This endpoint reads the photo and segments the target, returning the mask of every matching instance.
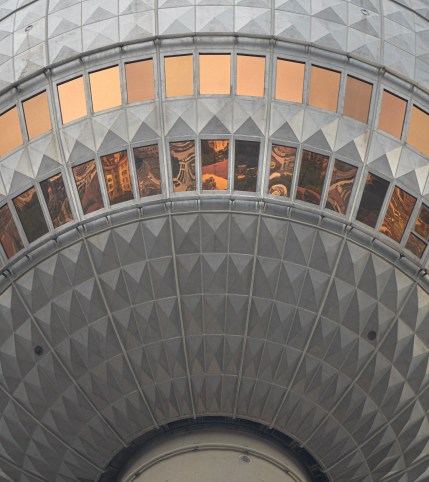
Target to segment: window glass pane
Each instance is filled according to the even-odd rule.
[[[268,194],[286,197],[290,197],[291,187],[296,156],[296,148],[289,147],[278,145],[273,145],[271,154],[270,173],[268,189]]]
[[[338,160],[336,160],[334,165],[326,204],[326,208],[336,211],[342,214],[346,213],[355,178],[357,170],[357,168],[345,162]]]
[[[252,141],[236,140],[235,143],[235,159],[234,182],[234,188],[235,190],[256,192],[258,169],[260,146],[259,142]]]
[[[158,144],[139,147],[133,149],[137,175],[139,191],[141,197],[157,195],[162,193],[161,179],[160,172]]]
[[[28,135],[29,139],[32,139],[47,132],[52,128],[47,94],[46,91],[29,99],[23,103],[23,107]]]
[[[420,212],[415,224],[414,229],[414,231],[427,240],[429,236],[429,208],[424,205],[420,208]]]
[[[429,156],[429,115],[413,105],[411,115],[410,121],[410,125],[408,131],[407,142],[414,147],[423,153]]]
[[[60,173],[50,178],[41,182],[41,187],[54,228],[56,228],[73,220],[69,202],[65,188],[62,176]]]
[[[93,111],[97,112],[119,106],[122,104],[119,71],[118,65],[110,68],[90,73],[89,76]]]
[[[127,201],[133,199],[133,196],[131,182],[127,151],[122,151],[108,155],[102,156],[101,159],[109,200],[111,205]]]
[[[378,128],[383,131],[397,138],[401,138],[407,104],[406,101],[387,91],[383,91],[383,96]]]
[[[250,56],[244,55],[237,55],[237,89],[236,91],[237,95],[253,96],[264,97],[265,66],[265,57]]]
[[[396,186],[390,200],[387,211],[380,230],[386,235],[396,241],[400,242],[407,225],[417,199]]]
[[[79,77],[59,85],[57,87],[62,118],[64,124],[87,115],[87,111],[85,95],[85,91],[83,77]]]
[[[139,102],[154,99],[154,81],[153,60],[151,59],[142,61],[129,63],[125,64],[125,68],[127,91],[127,99],[128,103]]]
[[[304,82],[305,64],[302,63],[277,59],[276,86],[276,99],[284,100],[294,102],[302,103],[303,88]]]
[[[368,123],[368,117],[372,93],[372,84],[362,81],[350,76],[347,76],[346,90],[345,95],[343,113],[344,115],[352,118],[364,123]]]
[[[23,143],[20,127],[20,125],[17,108],[13,106],[13,108],[6,112],[0,116],[0,157],[5,155]]]
[[[202,190],[224,190],[228,189],[228,168],[229,140],[201,140],[202,175]]]
[[[167,97],[186,96],[192,96],[194,92],[193,83],[193,55],[183,55],[185,56],[166,57],[164,58],[165,66],[166,95]]]
[[[318,205],[320,204],[329,157],[327,156],[304,150],[302,154],[296,198],[306,202]]]
[[[195,158],[195,142],[190,140],[188,141],[170,142],[170,152],[173,183],[173,188],[174,192],[193,191],[196,189]]]
[[[14,199],[13,202],[27,238],[30,243],[36,240],[48,232],[48,229],[37,194],[35,187],[32,187],[22,194]]]
[[[330,111],[336,112],[337,108],[341,74],[337,72],[315,66],[311,66],[310,86],[309,101],[309,105]]]
[[[19,234],[8,205],[5,205],[0,208],[0,242],[8,258],[10,258],[23,248],[23,243]]]
[[[426,248],[426,244],[415,235],[411,232],[410,235],[407,241],[405,248],[412,252],[415,255],[420,258],[421,258]]]
[[[79,195],[82,208],[84,214],[88,214],[104,207],[96,167],[95,161],[93,160],[80,165],[73,167],[73,173]]]
[[[230,55],[221,54],[199,54],[200,94],[230,94]]]
[[[371,227],[375,227],[377,223],[378,218],[389,184],[387,181],[371,173],[368,173],[362,197],[356,219],[361,222]]]

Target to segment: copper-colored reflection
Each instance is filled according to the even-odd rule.
[[[127,151],[121,151],[108,155],[102,156],[101,159],[109,200],[111,205],[127,201],[133,199],[133,197]]]
[[[97,173],[95,161],[93,160],[80,165],[73,167],[73,173],[82,208],[84,214],[88,214],[104,207]]]
[[[28,136],[30,140],[49,131],[52,129],[47,93],[45,91],[23,102],[23,106]]]
[[[356,218],[359,221],[371,227],[375,227],[377,223],[378,218],[389,184],[387,181],[371,173],[368,173],[362,197]]]
[[[154,81],[153,60],[151,59],[125,64],[125,68],[127,91],[127,99],[129,103],[139,102],[154,99]]]
[[[383,95],[381,109],[378,128],[383,131],[397,138],[401,138],[407,104],[405,100],[387,91],[383,91]]]
[[[23,243],[19,234],[8,205],[5,205],[0,208],[0,242],[8,258],[10,258],[23,248]]]
[[[242,55],[237,55],[237,84],[236,91],[237,95],[264,97],[265,73],[265,57]]]
[[[290,197],[291,188],[296,156],[296,148],[278,145],[273,145],[271,154],[270,173],[268,189],[268,194],[286,197]]]
[[[345,95],[343,113],[344,115],[367,124],[372,92],[372,84],[363,81],[350,76],[347,76],[346,90]]]
[[[235,140],[235,158],[234,181],[234,190],[256,192],[258,170],[260,147],[260,142],[240,140]]]
[[[382,232],[389,237],[398,242],[400,242],[416,202],[416,198],[396,186],[390,200],[387,211],[380,230]]]
[[[87,115],[87,109],[86,105],[84,81],[82,76],[57,86],[58,93],[61,112],[62,117],[62,121],[64,124],[83,117]]]
[[[423,153],[429,156],[429,115],[420,109],[413,105],[412,108],[409,128],[408,131],[407,142],[414,147]]]
[[[199,54],[199,61],[200,89],[200,94],[230,94],[230,54]]]
[[[297,62],[277,59],[276,90],[276,99],[284,100],[286,101],[302,103],[304,79],[305,68],[305,64]]]
[[[414,231],[427,240],[429,236],[429,209],[426,205],[422,205],[419,215],[417,219],[414,227]]]
[[[334,71],[315,66],[311,66],[310,88],[308,104],[313,106],[330,111],[335,112],[337,111],[338,99],[341,75],[339,72]]]
[[[173,183],[173,188],[174,192],[193,191],[196,189],[195,158],[195,142],[190,140],[186,141],[170,142],[170,153]]]
[[[410,235],[407,241],[405,248],[412,252],[413,254],[419,258],[421,258],[426,248],[427,244],[425,243],[412,233],[410,233]]]
[[[298,187],[296,195],[297,199],[310,203],[318,205],[320,204],[325,178],[329,158],[327,156],[304,150],[302,154],[298,183]]]
[[[188,96],[192,96],[194,92],[193,79],[193,55],[182,55],[184,56],[164,57],[165,67],[166,97]]]
[[[0,157],[5,155],[23,143],[18,114],[17,108],[13,106],[13,108],[6,112],[0,115]]]
[[[62,176],[60,173],[48,179],[41,182],[41,187],[48,209],[54,228],[56,228],[73,220],[69,202],[65,188]]]
[[[158,144],[139,147],[133,149],[137,175],[139,191],[141,197],[145,197],[160,194],[162,193],[161,180],[159,161],[159,155]]]
[[[110,68],[90,73],[89,76],[93,111],[97,112],[122,105],[119,69],[118,65]]]
[[[202,187],[203,190],[224,190],[228,189],[228,166],[229,140],[201,140]]]
[[[357,170],[357,168],[345,162],[339,160],[335,160],[334,168],[332,174],[326,205],[326,208],[336,211],[342,214],[346,213],[355,178]]]
[[[27,238],[30,243],[41,237],[48,232],[48,229],[37,194],[35,187],[32,187],[14,199],[13,202]]]

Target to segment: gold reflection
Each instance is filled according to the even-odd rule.
[[[10,258],[23,248],[23,244],[10,210],[7,204],[0,208],[0,242],[8,258]]]
[[[195,142],[191,140],[187,141],[170,142],[170,153],[173,182],[173,188],[174,192],[194,191],[196,187],[195,158]]]
[[[296,155],[296,148],[272,144],[270,168],[270,172],[268,190],[268,194],[286,197],[290,197],[292,181]]]
[[[73,167],[73,174],[80,199],[83,212],[85,215],[95,211],[104,207],[97,173],[95,161],[91,160],[83,164]]]
[[[256,192],[258,174],[258,170],[260,150],[260,142],[243,140],[235,140],[235,156],[234,179],[234,190],[253,192]]]
[[[201,140],[202,188],[204,190],[228,190],[228,164],[229,140]]]
[[[127,151],[122,151],[110,155],[102,156],[101,160],[110,203],[111,205],[126,201],[133,199],[132,189]]]
[[[230,94],[230,55],[221,54],[199,54],[200,94]]]
[[[0,156],[3,156],[22,144],[23,143],[18,114],[17,108],[13,106],[13,108],[6,112],[0,116]]]
[[[89,78],[90,82],[93,111],[97,112],[119,106],[122,104],[119,72],[119,66],[115,66],[110,68],[90,73]]]
[[[350,76],[347,76],[347,80],[343,112],[344,115],[367,124],[372,92],[372,84],[362,81]]]
[[[306,64],[302,63],[277,59],[276,90],[276,99],[284,100],[292,102],[302,103],[304,79],[305,65]]]
[[[87,115],[87,111],[85,95],[85,91],[83,77],[79,77],[59,85],[57,87],[62,118],[64,124],[83,117]]]
[[[409,128],[408,131],[407,142],[414,147],[423,153],[429,156],[429,115],[420,109],[413,105],[412,108]]]
[[[194,92],[193,85],[193,55],[183,55],[185,56],[164,57],[165,67],[166,95],[167,97],[188,96],[192,96]]]
[[[383,96],[378,128],[383,131],[397,138],[401,138],[405,115],[407,105],[406,101],[387,91],[383,91]]]
[[[427,245],[415,235],[411,232],[410,235],[407,241],[405,248],[412,252],[415,255],[419,258],[421,258],[425,250]]]
[[[32,187],[12,200],[18,215],[27,238],[30,243],[41,237],[48,232],[48,229],[42,210],[36,191],[35,187]]]
[[[311,66],[310,88],[309,99],[309,105],[330,111],[335,112],[337,111],[338,99],[341,75],[339,72],[337,72],[315,66]]]
[[[389,184],[387,181],[371,173],[368,173],[358,212],[356,218],[359,221],[373,228],[376,226],[378,218]]]
[[[237,55],[237,89],[236,91],[237,95],[251,96],[264,97],[265,66],[265,57],[242,55]]]
[[[303,150],[298,180],[298,186],[296,194],[296,198],[306,202],[318,205],[320,204],[326,173],[329,158],[327,156],[309,151]]]
[[[395,241],[400,242],[407,225],[417,199],[396,186],[390,200],[388,208],[380,230]]]
[[[421,208],[419,215],[417,219],[414,227],[414,231],[427,240],[429,236],[429,208],[424,205]]]
[[[125,64],[125,68],[127,92],[127,99],[128,103],[139,102],[154,99],[154,81],[153,62],[151,58],[147,60]]]
[[[336,211],[342,214],[346,213],[354,182],[357,170],[356,167],[337,159],[335,162],[331,178],[330,186],[328,192],[328,197],[326,203],[326,208]]]
[[[69,202],[61,174],[57,174],[48,179],[45,180],[40,183],[41,188],[53,225],[56,228],[73,220]]]
[[[23,107],[29,140],[32,139],[47,132],[52,129],[47,93],[45,91],[23,102]]]

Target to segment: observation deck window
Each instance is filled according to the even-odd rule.
[[[141,102],[154,99],[154,68],[152,59],[148,59],[140,61],[128,63],[125,64],[125,73],[126,79],[127,99],[128,103]]]
[[[285,60],[281,59],[277,59],[276,68],[276,93],[275,95],[276,99],[292,102],[302,103],[303,99],[303,92],[305,69],[305,65],[304,63]]]
[[[234,181],[234,190],[253,192],[256,192],[257,182],[260,147],[260,142],[243,140],[235,140],[235,158]]]
[[[0,115],[0,130],[1,134],[0,139],[0,156],[4,156],[19,146],[23,143],[17,107],[13,107],[13,108]]]
[[[273,144],[271,153],[270,172],[268,188],[268,194],[285,197],[290,197],[297,150],[296,148]]]
[[[34,186],[12,200],[28,241],[30,243],[36,240],[47,233],[49,232],[37,194],[36,189]]]
[[[194,93],[193,70],[193,55],[184,55],[180,56],[165,57],[164,61],[165,69],[165,81],[166,97],[192,96]]]
[[[139,193],[141,197],[145,197],[155,195],[162,194],[161,176],[160,172],[159,157],[159,149],[157,144],[151,145],[133,148],[133,151],[136,169],[138,186]]]
[[[200,94],[203,95],[207,94],[218,95],[228,95],[231,91],[231,56],[228,54],[199,54],[199,70]]]
[[[358,212],[356,218],[359,221],[373,228],[375,228],[387,191],[389,184],[389,182],[371,173],[368,173]]]
[[[47,92],[45,91],[23,102],[23,107],[26,125],[28,136],[30,140],[43,134],[51,130],[52,128]]]
[[[195,142],[191,140],[187,141],[170,142],[170,152],[173,187],[174,192],[194,191],[196,188],[195,154]]]
[[[353,188],[357,171],[357,167],[336,159],[335,162],[331,178],[326,204],[326,208],[337,212],[344,215],[346,212]]]
[[[100,157],[102,166],[110,204],[112,205],[133,199],[131,180],[129,172],[128,155],[126,150],[118,152]]]
[[[57,88],[62,119],[63,124],[65,124],[86,116],[87,112],[85,93],[84,81],[82,76],[81,76],[74,79],[58,85]]]
[[[372,84],[358,79],[351,76],[347,76],[345,95],[344,102],[343,114],[356,120],[367,124],[372,94]]]
[[[237,81],[236,91],[237,95],[247,96],[264,97],[265,80],[265,57],[258,56],[242,55],[238,54],[237,57],[237,74],[236,83]]]
[[[412,107],[411,114],[410,123],[408,131],[407,141],[410,145],[414,147],[426,155],[429,155],[429,114],[428,114],[414,105]]]
[[[22,241],[15,223],[13,219],[12,214],[8,205],[5,205],[0,208],[0,242],[5,252],[7,257],[10,258],[13,256],[24,247]]]
[[[92,105],[94,113],[120,106],[122,103],[119,70],[119,66],[115,66],[105,69],[90,73],[89,77],[91,92]]]
[[[395,187],[394,191],[393,191],[380,231],[397,242],[400,242],[408,223],[416,202],[416,198],[412,196],[398,187]]]
[[[229,152],[229,140],[201,140],[202,190],[228,190],[228,185]]]
[[[82,210],[85,215],[100,209],[104,207],[95,161],[92,160],[74,167],[73,168],[73,174],[75,181],[81,204]]]
[[[403,99],[385,90],[383,93],[381,109],[379,120],[378,128],[383,131],[399,139],[401,139],[407,105],[407,102]]]
[[[303,150],[301,158],[301,162],[298,180],[298,187],[296,195],[296,199],[313,204],[320,205],[323,189],[328,163],[328,156],[305,150]]]
[[[63,179],[61,174],[57,174],[45,180],[40,183],[41,188],[53,225],[56,228],[73,220],[73,216],[71,212],[70,204],[68,198]]]
[[[312,106],[333,112],[337,111],[341,74],[338,72],[319,67],[313,65],[311,66],[309,100],[308,103]]]

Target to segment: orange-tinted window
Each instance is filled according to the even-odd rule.
[[[157,144],[151,145],[133,148],[137,177],[138,185],[140,196],[144,197],[161,194],[162,193],[161,176],[159,162],[159,151],[158,146]]]
[[[196,188],[195,154],[195,141],[189,140],[185,141],[170,142],[170,152],[173,187],[174,192],[194,191]]]
[[[202,176],[202,190],[228,190],[229,140],[201,140],[201,154]]]
[[[326,203],[326,208],[336,211],[342,214],[346,213],[349,201],[353,187],[357,171],[356,167],[337,159],[335,162],[331,178],[330,186],[328,192],[328,197]]]
[[[338,99],[341,75],[339,72],[334,71],[315,66],[311,66],[310,86],[309,101],[308,100],[309,105],[330,111],[336,112],[338,103]]]
[[[41,237],[48,232],[48,228],[42,210],[36,191],[35,187],[32,187],[15,198],[13,202],[18,215],[27,238],[30,243]]]
[[[200,94],[230,94],[230,64],[231,58],[229,54],[199,54],[199,61],[200,89]]]
[[[304,76],[305,70],[305,64],[303,63],[296,62],[279,59],[277,59],[276,88],[276,99],[301,103],[303,95]]]
[[[427,244],[424,242],[422,240],[412,233],[410,233],[410,235],[407,241],[405,248],[412,252],[417,257],[421,258],[426,248]]]
[[[373,228],[376,226],[380,211],[382,207],[389,184],[389,182],[371,173],[368,173],[362,197],[356,218],[359,221]]]
[[[298,180],[298,187],[296,195],[297,199],[310,203],[318,205],[320,204],[322,195],[329,157],[324,155],[304,150],[301,157],[301,162]]]
[[[379,129],[397,138],[401,138],[407,104],[405,100],[387,91],[383,91],[383,95],[379,123]]]
[[[100,187],[95,161],[91,160],[83,164],[73,167],[73,174],[84,214],[88,214],[104,207]]]
[[[103,169],[109,200],[111,205],[127,201],[133,199],[132,187],[131,182],[127,151],[125,150],[112,154],[103,156],[100,158]]]
[[[260,150],[260,142],[243,140],[235,140],[235,155],[234,178],[234,190],[256,192],[258,174],[258,170]]]
[[[19,234],[15,223],[8,205],[5,205],[0,208],[0,242],[8,258],[12,257],[19,251],[23,248],[23,243]]]
[[[396,186],[390,200],[387,211],[380,230],[389,237],[398,242],[400,242],[414,208],[417,199]]]
[[[352,118],[364,123],[368,123],[368,118],[372,92],[372,84],[360,80],[350,76],[347,76],[346,90],[345,95],[343,113],[344,115]]]
[[[45,91],[23,102],[23,107],[28,135],[29,139],[32,139],[47,132],[52,129],[47,93]]]
[[[166,97],[191,96],[194,94],[193,76],[193,55],[182,55],[184,56],[164,57],[165,67]]]
[[[0,116],[0,156],[3,156],[22,144],[23,141],[20,126],[19,118],[17,109],[18,108],[14,107]]]
[[[57,174],[45,180],[40,183],[41,188],[54,228],[56,228],[73,220],[73,219],[67,194],[65,188],[62,176],[61,174]]]
[[[427,240],[429,236],[429,209],[426,205],[422,205],[417,219],[414,227],[414,231]]]
[[[265,68],[265,57],[241,55],[237,55],[237,84],[236,91],[237,95],[252,96],[256,96],[260,97],[264,96]]]
[[[429,115],[425,112],[413,105],[411,114],[409,130],[408,131],[407,142],[414,147],[419,150],[424,154],[429,155]]]
[[[84,81],[82,76],[58,85],[57,87],[61,112],[62,117],[62,121],[64,124],[83,117],[87,115],[87,109],[86,105]]]
[[[119,69],[118,65],[113,67],[95,72],[89,73],[93,111],[97,112],[122,105]]]
[[[268,194],[286,197],[290,197],[292,181],[296,157],[297,148],[278,145],[272,145],[269,182],[268,189]]]
[[[154,99],[154,81],[153,60],[151,59],[129,63],[125,64],[125,68],[127,91],[127,99],[128,103],[139,102]]]

